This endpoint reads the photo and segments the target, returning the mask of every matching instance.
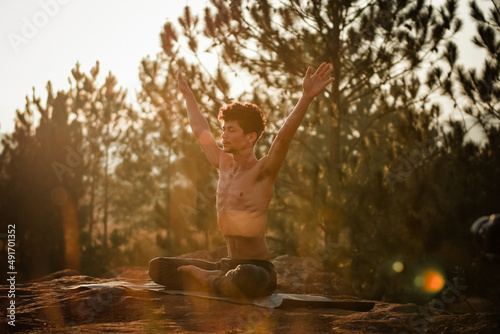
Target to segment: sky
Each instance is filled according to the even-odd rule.
[[[135,92],[141,87],[138,76],[140,60],[148,55],[154,56],[161,51],[159,35],[163,26],[167,20],[176,20],[182,13],[184,6],[189,5],[194,11],[203,9],[209,0],[43,0],[0,0],[0,133],[11,133],[14,128],[15,111],[24,109],[26,95],[31,96],[33,86],[38,96],[45,97],[45,87],[48,81],[52,82],[54,92],[69,89],[68,79],[71,75],[71,70],[78,61],[83,72],[87,73],[99,60],[101,76],[105,77],[110,70],[117,78],[118,85],[127,89],[130,103],[135,101]],[[469,42],[475,28],[466,20],[469,12],[466,0],[460,0],[461,17],[465,20],[463,31],[456,40],[459,45],[461,53],[461,61],[470,64],[478,64],[482,54]]]
[[[159,35],[166,20],[176,20],[182,13],[185,6],[200,9],[204,8],[208,0],[40,0],[0,0],[0,133],[13,132],[16,109],[24,110],[25,96],[31,96],[33,86],[37,95],[44,97],[46,84],[50,80],[55,91],[69,89],[68,77],[78,61],[81,65],[81,70],[87,74],[98,60],[100,64],[100,75],[103,79],[110,71],[117,77],[118,85],[127,88],[129,99],[135,100],[135,92],[141,84],[138,77],[140,60],[149,55],[154,56],[161,51]]]

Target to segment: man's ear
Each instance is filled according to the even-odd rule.
[[[252,132],[247,134],[247,137],[252,144],[256,144],[255,143],[257,139],[257,134],[256,132]]]

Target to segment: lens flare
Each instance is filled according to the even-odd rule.
[[[445,281],[443,275],[438,271],[434,269],[426,269],[422,274],[417,276],[414,280],[414,284],[425,292],[430,293],[436,293],[440,291],[444,287]]]
[[[402,272],[404,268],[404,264],[401,262],[399,261],[397,261],[393,263],[392,268],[395,272],[400,273]]]

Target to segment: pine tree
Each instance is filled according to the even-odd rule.
[[[63,91],[53,94],[51,82],[47,83],[47,99],[44,106],[34,91],[31,100],[27,96],[24,112],[17,111],[17,118],[14,132],[2,139],[3,150],[1,154],[1,206],[2,224],[14,224],[16,228],[17,271],[23,279],[31,279],[65,268],[80,270],[80,254],[78,208],[78,202],[83,192],[82,183],[83,177],[80,155],[76,148],[81,139],[81,126],[71,115],[68,106],[71,102],[71,95]],[[35,113],[39,114],[39,125],[34,125]]]
[[[90,70],[90,75],[81,72],[79,64],[72,70],[71,90],[72,98],[71,110],[82,123],[82,140],[80,144],[80,149],[84,174],[84,188],[85,192],[80,202],[80,212],[82,243],[82,256],[83,266],[93,274],[101,273],[114,262],[123,258],[117,248],[127,241],[127,222],[119,221],[114,217],[120,216],[113,211],[121,211],[122,207],[114,205],[114,200],[121,195],[114,179],[114,170],[120,161],[119,153],[123,151],[124,141],[124,132],[130,122],[130,117],[135,113],[126,101],[126,91],[119,87],[116,79],[110,72],[101,84],[99,62]]]
[[[485,51],[486,56],[481,70],[479,71],[474,68],[466,69],[462,66],[457,67],[456,71],[456,80],[459,86],[459,91],[448,92],[455,98],[464,97],[467,105],[463,110],[467,115],[472,116],[486,133],[492,127],[497,127],[500,119],[500,22],[500,6],[497,1],[491,1],[491,5],[489,9],[489,17],[486,16],[474,0],[470,4],[471,13],[470,14],[476,25],[477,34],[473,38],[474,44]]]
[[[379,180],[378,188],[388,187],[382,171],[392,163],[381,159],[388,155],[394,158],[402,153],[395,126],[406,126],[421,112],[430,112],[431,107],[427,102],[428,96],[437,89],[433,84],[440,81],[444,83],[447,73],[441,73],[425,78],[420,73],[445,57],[444,50],[453,34],[460,29],[461,24],[456,15],[456,1],[449,0],[439,9],[425,1],[292,1],[280,2],[235,0],[230,3],[215,0],[205,9],[204,26],[200,27],[198,19],[185,17],[179,20],[183,30],[182,39],[171,25],[164,39],[175,50],[183,47],[200,56],[201,33],[210,40],[208,50],[219,54],[221,72],[252,78],[250,90],[243,98],[249,98],[263,107],[270,119],[270,135],[262,139],[264,153],[283,119],[288,114],[301,90],[300,81],[307,66],[315,66],[324,61],[333,64],[336,80],[330,90],[311,107],[291,149],[278,184],[273,213],[280,215],[280,222],[270,217],[270,235],[276,232],[284,251],[290,252],[292,248],[311,253],[318,244],[314,236],[323,235],[325,248],[328,243],[341,244],[350,238],[356,240],[347,208],[356,199],[364,184],[375,177]],[[346,242],[326,259],[331,264],[339,264],[340,259],[335,254],[349,254],[356,249]],[[300,232],[304,240],[287,240],[278,230]],[[373,175],[358,173],[365,163],[367,174],[376,165]],[[290,213],[277,213],[285,207]],[[377,155],[389,148],[390,153]],[[427,84],[431,88],[427,91],[422,88]]]
[[[154,199],[155,221],[159,230],[157,234],[157,244],[162,248],[165,255],[177,255],[197,249],[211,248],[222,243],[216,223],[215,206],[215,172],[206,160],[189,128],[185,106],[177,87],[177,71],[184,72],[186,76],[192,79],[193,88],[199,99],[202,110],[207,111],[217,110],[221,103],[215,98],[208,101],[202,95],[208,90],[208,96],[215,97],[217,88],[211,87],[204,75],[193,67],[189,67],[177,50],[172,49],[169,45],[168,37],[171,27],[167,22],[161,35],[164,53],[158,55],[156,59],[145,58],[142,62],[140,76],[144,88],[138,98],[147,116],[144,121],[151,126],[143,128],[144,136],[155,134],[155,161],[158,173],[155,177],[156,183],[156,194]],[[186,22],[190,20],[190,14],[188,9],[185,13]],[[207,116],[213,122],[214,117]]]
[[[82,73],[78,65],[73,69],[71,87],[66,91],[53,92],[51,83],[47,83],[47,99],[44,104],[34,91],[32,99],[28,98],[24,112],[18,112],[15,131],[2,140],[4,148],[1,154],[1,171],[2,203],[0,210],[5,219],[1,222],[16,224],[19,239],[20,265],[19,271],[27,280],[69,267],[89,273],[102,273],[116,255],[118,247],[124,243],[124,234],[120,232],[107,232],[109,226],[118,223],[111,218],[116,207],[112,207],[111,199],[117,195],[111,186],[113,153],[118,149],[120,143],[117,139],[124,124],[119,121],[131,110],[125,103],[125,92],[116,88],[117,81],[110,73],[102,85],[98,84],[99,67],[98,62],[89,75]],[[39,124],[35,124],[35,114],[39,115]],[[94,225],[101,225],[92,233]],[[106,244],[111,239],[111,245]]]

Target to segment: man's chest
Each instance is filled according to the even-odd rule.
[[[247,200],[251,197],[255,190],[255,188],[259,186],[255,179],[255,175],[247,171],[238,173],[233,173],[221,171],[219,177],[219,179],[217,191],[218,199],[222,199],[226,200],[231,199],[239,202]]]
[[[217,204],[219,210],[233,210],[256,211],[267,210],[267,206],[273,191],[273,185],[271,184],[254,170],[249,170],[237,173],[233,173],[222,171],[219,174],[219,180],[217,190]]]

